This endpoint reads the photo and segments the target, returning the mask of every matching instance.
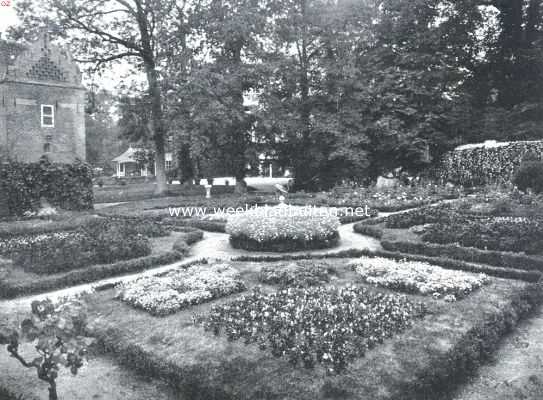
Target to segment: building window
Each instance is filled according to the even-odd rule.
[[[51,151],[51,147],[50,143],[45,143],[43,147],[44,154],[45,153],[49,153]]]
[[[166,170],[170,170],[172,167],[172,161],[170,160],[166,160],[165,163],[165,168]]]
[[[41,126],[44,127],[54,127],[54,106],[52,105],[43,105],[42,103],[41,108]]]

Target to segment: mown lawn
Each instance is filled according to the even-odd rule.
[[[369,351],[366,356],[353,361],[341,375],[330,374],[321,366],[311,369],[291,365],[284,358],[276,358],[252,344],[247,346],[241,341],[230,342],[223,336],[215,336],[194,323],[194,317],[208,312],[212,304],[225,303],[239,295],[192,307],[166,317],[154,317],[114,299],[114,289],[93,294],[89,299],[91,330],[100,340],[104,350],[112,352],[118,359],[143,373],[160,377],[168,381],[179,393],[193,399],[369,399],[437,399],[459,380],[464,379],[497,344],[500,337],[514,326],[519,318],[535,304],[534,291],[527,295],[529,284],[517,281],[492,278],[491,283],[460,301],[451,303],[415,295],[408,296],[411,300],[423,302],[429,313],[409,329]],[[357,277],[346,264],[349,260],[326,260],[335,272],[329,285],[340,286],[357,282]],[[237,262],[232,265],[240,271],[248,287],[256,285],[258,272],[262,267],[271,263]],[[264,291],[277,290],[272,286],[263,286]]]

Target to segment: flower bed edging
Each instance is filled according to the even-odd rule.
[[[499,267],[483,264],[476,264],[450,258],[442,257],[434,257],[423,255],[404,253],[399,251],[355,249],[350,249],[337,252],[324,254],[309,254],[262,256],[240,256],[232,258],[232,261],[247,262],[258,262],[269,261],[267,262],[294,260],[311,259],[344,258],[357,258],[362,256],[375,257],[385,257],[397,260],[406,260],[427,262],[447,269],[460,270],[476,273],[483,273],[499,278],[520,280],[528,282],[538,282],[542,277],[542,273],[534,270],[530,271],[503,267]]]
[[[508,333],[512,331],[519,322],[527,317],[543,304],[543,284],[539,282],[528,286],[525,290],[517,294],[501,309],[485,317],[483,321],[466,333],[449,352],[438,357],[434,357],[425,368],[417,372],[417,379],[399,388],[398,393],[402,393],[401,399],[433,399],[442,398],[474,373],[481,363],[485,362],[498,347],[502,338]]]
[[[162,254],[154,255],[133,259],[121,261],[111,264],[96,265],[77,270],[73,270],[66,273],[49,276],[40,277],[40,281],[27,282],[19,283],[6,281],[0,282],[0,298],[12,298],[33,293],[45,292],[50,290],[73,286],[80,284],[92,282],[114,276],[143,270],[175,262],[182,259],[183,255],[175,251],[171,251]]]
[[[385,250],[419,254],[434,257],[447,257],[474,263],[481,263],[504,268],[510,268],[522,270],[531,270],[543,272],[543,257],[538,257],[515,253],[495,251],[489,251],[472,248],[467,248],[456,245],[446,245],[425,243],[394,241],[381,240],[381,245]]]
[[[297,239],[279,239],[260,242],[254,239],[249,238],[243,235],[235,236],[230,236],[229,240],[232,247],[252,251],[290,252],[291,251],[310,250],[331,248],[337,246],[339,239],[339,234],[337,232],[324,239],[315,239],[311,240]]]

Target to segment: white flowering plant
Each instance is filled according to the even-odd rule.
[[[369,292],[366,288],[352,286],[343,288],[316,287],[303,289],[295,288],[282,289],[275,293],[267,294],[257,287],[250,294],[244,295],[230,303],[214,306],[207,317],[202,318],[204,329],[218,335],[222,332],[231,340],[244,339],[245,344],[256,343],[263,350],[269,349],[275,357],[286,357],[294,365],[300,363],[307,368],[312,368],[318,363],[324,365],[330,373],[341,373],[353,359],[363,356],[367,350],[411,326],[413,319],[424,314],[424,310],[421,304],[412,303],[404,295],[393,295]]]
[[[196,264],[186,268],[179,268],[162,274],[140,278],[117,286],[117,298],[137,308],[143,309],[155,316],[162,316],[174,313],[189,306],[198,304],[231,294],[240,292],[246,289],[244,283],[240,280],[238,271],[227,264],[214,264],[210,265]]]
[[[225,231],[230,235],[230,241],[233,246],[254,250],[286,251],[311,248],[323,248],[330,247],[336,244],[339,237],[338,229],[340,224],[338,216],[331,213],[323,212],[313,209],[306,209],[305,213],[302,207],[283,206],[252,209],[242,213],[229,216]]]
[[[432,297],[437,299],[441,298],[447,301],[454,301],[465,297],[474,291],[489,283],[491,278],[484,274],[476,275],[460,271],[446,269],[423,262],[402,260],[398,261],[388,258],[374,257],[364,257],[351,263],[351,267],[359,274],[364,282],[395,290]]]

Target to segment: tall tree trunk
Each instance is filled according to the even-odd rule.
[[[246,172],[246,152],[247,144],[246,137],[248,128],[249,129],[247,116],[245,113],[243,95],[243,82],[240,80],[237,84],[233,97],[236,103],[236,107],[239,111],[239,123],[237,127],[233,127],[231,142],[232,142],[233,161],[232,166],[233,170],[233,174],[236,180],[235,193],[244,195],[247,191],[247,186],[244,180]],[[233,61],[235,65],[235,70],[240,71],[242,66],[241,53],[243,42],[235,42],[232,49]]]
[[[313,172],[310,166],[311,161],[310,142],[310,137],[311,127],[310,125],[311,107],[309,103],[309,63],[307,47],[307,42],[308,38],[306,17],[307,9],[306,0],[301,0],[300,7],[300,11],[302,19],[301,34],[298,53],[300,68],[300,96],[301,100],[300,109],[301,135],[297,150],[295,168],[296,187],[304,189],[312,187],[312,182]]]
[[[146,72],[148,84],[148,91],[152,101],[151,108],[151,114],[152,136],[155,146],[155,173],[157,186],[155,190],[156,194],[162,194],[166,192],[167,184],[165,169],[165,128],[163,116],[161,90],[155,63],[155,57],[151,43],[151,39],[148,28],[148,18],[146,10],[144,10],[141,0],[136,0],[137,10],[137,21],[140,32],[142,45],[142,56]]]

